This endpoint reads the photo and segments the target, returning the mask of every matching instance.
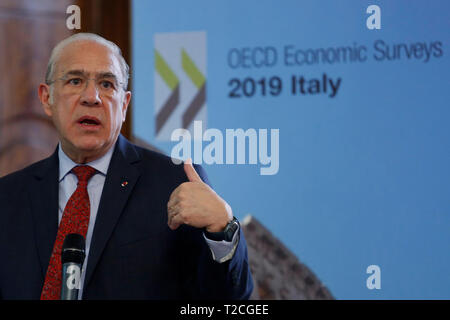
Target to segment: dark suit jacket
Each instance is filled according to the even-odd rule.
[[[253,288],[248,262],[245,238],[241,231],[239,244],[232,259],[221,264],[214,261],[201,229],[183,225],[173,232],[167,225],[167,205],[171,192],[180,184],[187,181],[182,165],[174,165],[169,157],[133,145],[120,135],[111,159],[100,202],[91,244],[82,299],[245,299],[249,297]],[[59,164],[57,150],[50,157],[0,179],[0,299],[39,299],[58,228],[58,192]],[[195,169],[206,183],[205,172],[199,165]],[[125,181],[129,182],[124,188],[120,185]]]

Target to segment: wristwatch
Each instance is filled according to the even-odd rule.
[[[236,217],[232,217],[234,218],[226,225],[225,229],[221,232],[208,232],[205,227],[204,232],[206,237],[211,240],[218,241],[222,241],[224,240],[228,242],[231,242],[235,233],[239,228],[239,222]]]

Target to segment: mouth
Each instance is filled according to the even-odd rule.
[[[101,123],[99,119],[95,117],[89,116],[83,116],[77,120],[77,124],[85,128],[96,129],[100,127]]]

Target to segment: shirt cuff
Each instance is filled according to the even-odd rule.
[[[222,263],[230,260],[233,256],[238,244],[239,240],[240,227],[238,227],[233,236],[233,240],[228,242],[224,240],[220,241],[215,241],[207,238],[203,232],[203,235],[211,251],[213,259],[217,262]]]

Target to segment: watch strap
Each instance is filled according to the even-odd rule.
[[[211,240],[218,241],[226,241],[231,242],[235,233],[239,228],[240,224],[236,217],[232,217],[234,218],[228,223],[223,231],[219,232],[208,232],[205,227],[204,232],[206,237]]]

